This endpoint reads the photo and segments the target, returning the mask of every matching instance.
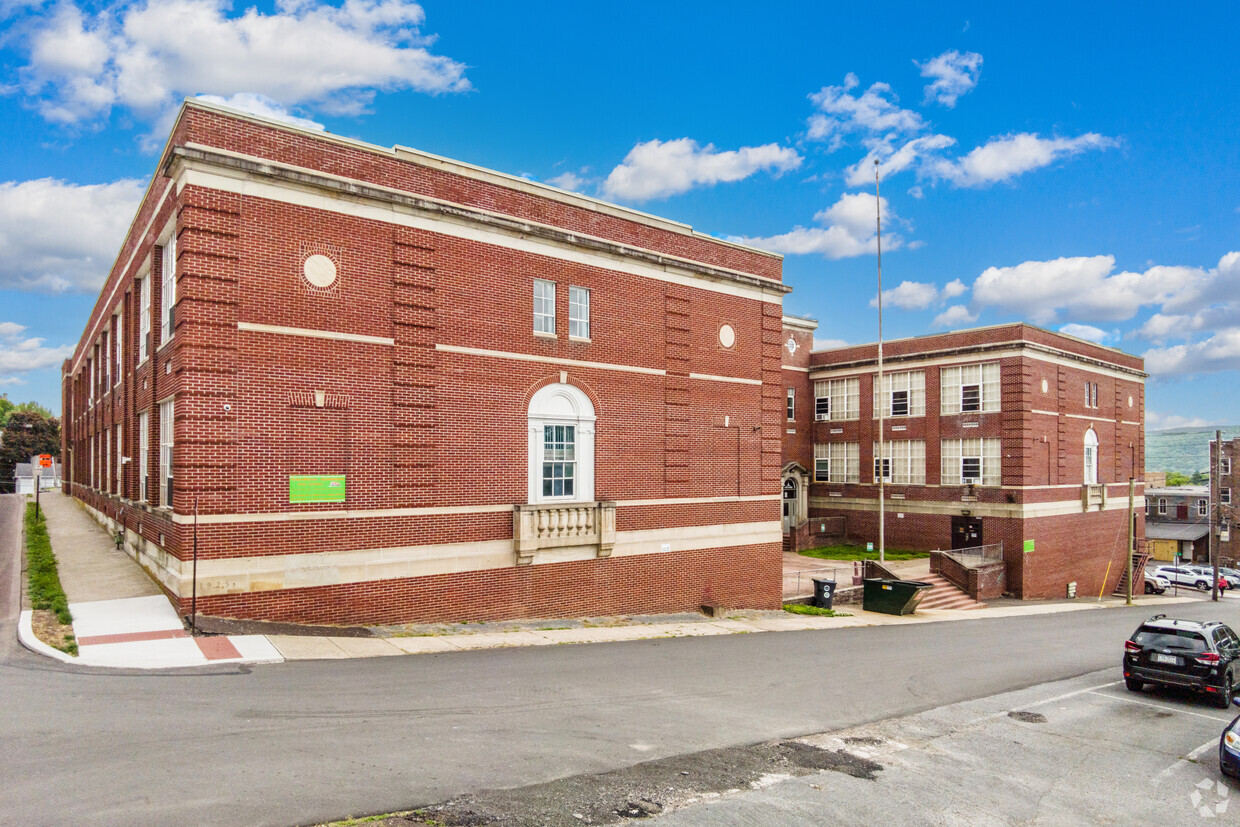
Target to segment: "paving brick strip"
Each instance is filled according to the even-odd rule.
[[[863,611],[859,606],[841,606],[842,617],[795,615],[780,611],[734,611],[720,617],[686,614],[667,616],[540,620],[484,624],[402,625],[332,631],[321,627],[296,630],[311,634],[249,633],[262,624],[222,622],[215,628],[239,630],[238,634],[191,636],[158,585],[125,552],[118,550],[109,533],[96,523],[77,501],[58,492],[45,492],[40,499],[72,614],[81,654],[76,659],[44,645],[33,636],[27,611],[23,613],[18,636],[28,648],[73,664],[132,668],[166,668],[221,663],[251,663],[427,654],[495,648],[608,642],[728,634],[837,629],[877,625],[910,624],[1100,609],[1125,605],[1122,597],[1031,603],[1005,601],[979,609],[923,609],[908,617]],[[891,566],[903,577],[914,579],[929,567],[925,559]],[[1139,596],[1142,605],[1191,602],[1199,597]],[[807,567],[800,559],[790,562],[793,581],[797,568],[820,568],[832,561],[814,561]],[[838,563],[839,570],[851,572],[852,563]]]

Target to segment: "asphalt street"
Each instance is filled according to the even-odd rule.
[[[1150,610],[1135,608],[949,623],[479,651],[432,655],[131,674],[69,667],[11,647],[0,665],[0,731],[5,735],[0,807],[7,822],[27,824],[307,824],[353,815],[407,809],[478,790],[515,787],[630,766],[653,759],[854,727],[1118,666],[1123,641]],[[1175,607],[1179,616],[1240,621],[1240,600]],[[10,639],[15,607],[8,602],[3,615]]]

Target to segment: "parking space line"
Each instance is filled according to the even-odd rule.
[[[1094,692],[1100,696],[1135,704],[1147,706],[1171,712],[1175,712],[1203,718],[1219,723],[1227,724],[1231,717],[1222,718],[1181,708],[1146,701],[1123,695],[1118,695]]]
[[[1038,706],[1059,701],[1083,694],[1092,692],[1119,684],[1122,681],[1113,681],[1107,683],[1082,689],[1045,699],[1022,705],[1011,710],[1004,710],[980,717],[974,723],[1005,717],[1012,711],[1026,710]]]
[[[1198,747],[1192,751],[1186,756],[1178,760],[1158,774],[1151,780],[1155,784],[1161,783],[1166,778],[1182,767],[1195,762],[1198,757],[1205,752],[1218,744],[1218,739],[1213,739]]]

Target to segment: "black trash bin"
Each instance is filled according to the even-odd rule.
[[[933,586],[921,581],[868,578],[863,583],[863,610],[896,615],[913,614],[917,606]]]
[[[834,595],[837,584],[835,580],[813,578],[814,588],[814,606],[819,608],[828,609],[832,608]]]

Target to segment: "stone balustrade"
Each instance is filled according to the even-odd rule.
[[[533,563],[539,550],[575,547],[594,547],[595,557],[609,557],[616,540],[616,504],[612,502],[589,502],[585,503],[519,504],[514,506],[513,542],[518,565],[528,565]]]

